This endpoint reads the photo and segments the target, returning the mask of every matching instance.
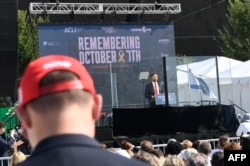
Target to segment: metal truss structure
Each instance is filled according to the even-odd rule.
[[[157,3],[148,4],[138,3],[139,4],[131,3],[30,3],[29,10],[31,14],[178,14],[181,12],[181,8],[180,4],[176,3],[171,3],[167,4]]]

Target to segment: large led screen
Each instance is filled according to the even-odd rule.
[[[132,107],[145,106],[144,91],[145,84],[149,81],[147,78],[143,79],[139,77],[142,72],[149,72],[147,73],[158,72],[160,81],[163,81],[163,72],[162,57],[168,57],[175,56],[174,27],[172,24],[91,24],[39,24],[38,28],[39,32],[39,46],[40,56],[44,56],[50,54],[63,54],[71,56],[79,60],[89,71],[92,75],[98,92],[102,94],[104,99],[104,110],[114,107]]]

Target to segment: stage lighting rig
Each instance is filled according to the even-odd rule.
[[[124,14],[128,15],[135,14],[141,14],[144,10],[144,14],[166,14],[164,13],[168,12],[171,14],[178,14],[181,12],[181,8],[180,4],[176,3],[168,3],[170,4],[159,3],[161,1],[154,1],[158,3],[155,3],[156,4],[150,3],[59,3],[59,1],[56,2],[58,3],[30,3],[29,10],[31,14],[43,14],[45,10],[48,14],[70,14],[73,8],[75,14],[102,14],[104,10],[106,15],[107,14],[113,14],[115,9],[116,14]]]

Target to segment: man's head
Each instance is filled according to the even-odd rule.
[[[153,82],[157,82],[158,81],[158,77],[157,73],[152,73],[150,76],[150,77]]]
[[[19,85],[18,94],[19,99],[18,104],[18,108],[23,108],[31,101],[41,97],[47,94],[76,89],[81,89],[88,92],[93,95],[95,95],[95,90],[93,81],[86,68],[75,59],[68,56],[56,55],[49,55],[37,59],[29,64],[24,73],[22,77]],[[41,81],[45,76],[54,71],[67,71],[71,73],[76,75],[76,79],[69,78],[65,80],[53,81],[52,83],[48,83],[48,85],[42,85]],[[59,76],[54,76],[57,77]]]
[[[227,146],[229,142],[230,142],[229,137],[228,135],[221,135],[219,138],[218,144],[218,148],[223,149]]]
[[[245,113],[243,116],[241,121],[244,122],[250,122],[250,113]]]
[[[186,163],[186,165],[191,166],[211,166],[211,163],[208,157],[209,156],[204,155],[206,154],[200,153],[196,153],[198,154],[193,153],[188,159]]]
[[[73,133],[81,134],[81,132],[92,137],[94,136],[94,123],[99,118],[102,105],[102,97],[96,93],[93,81],[90,75],[84,66],[78,61],[72,57],[61,55],[48,55],[37,59],[28,65],[19,84],[18,95],[19,99],[17,109],[17,113],[22,122],[22,125],[27,132],[27,134],[29,141],[33,141],[34,146],[43,138],[54,134]]]
[[[6,124],[5,122],[1,121],[0,122],[0,134],[3,134],[5,132]]]
[[[224,153],[220,151],[216,152],[212,155],[211,165],[212,164],[214,166],[223,166],[224,164]]]
[[[147,140],[143,140],[142,142],[141,140],[140,147],[141,145],[141,150],[146,151],[144,152],[149,152],[154,149],[152,142]]]
[[[183,145],[184,149],[191,148],[193,144],[191,141],[186,139],[187,140],[183,140],[183,142],[181,144]]]
[[[200,142],[200,144],[198,146],[198,152],[202,153],[206,155],[209,155],[211,152],[211,146],[210,142],[206,141],[204,141]]]

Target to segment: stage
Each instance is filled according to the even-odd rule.
[[[230,105],[213,105],[211,106],[202,106],[196,107],[192,106],[180,107],[168,107],[146,108],[135,109],[119,108],[113,108],[113,122],[112,126],[106,126],[97,128],[96,138],[101,142],[112,142],[112,146],[119,146],[122,140],[126,139],[137,146],[143,140],[149,140],[156,144],[165,144],[169,139],[174,138],[179,141],[186,139],[193,141],[196,140],[217,138],[223,134],[228,134],[232,137],[235,137],[235,132],[239,124],[237,119],[236,119],[234,107]]]

